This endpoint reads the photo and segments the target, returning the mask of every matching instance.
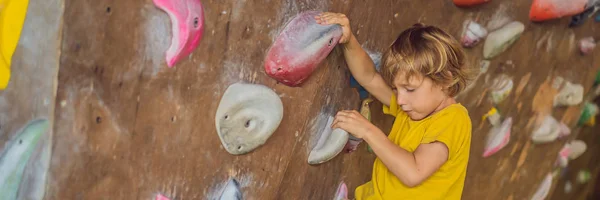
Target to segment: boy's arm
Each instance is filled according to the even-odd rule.
[[[378,133],[370,134],[364,138],[377,156],[384,164],[402,183],[408,187],[414,187],[419,185],[428,178],[442,166],[447,161],[449,154],[447,146],[441,142],[435,142],[427,144],[420,144],[416,150],[412,153],[409,152],[393,143],[380,130]]]
[[[367,53],[362,48],[350,29],[349,19],[344,14],[336,13],[325,12],[315,17],[316,22],[320,24],[339,24],[342,28],[343,33],[339,43],[343,45],[343,50],[345,58],[351,73],[361,86],[362,86],[370,93],[381,102],[387,106],[390,106],[390,100],[393,94],[391,87],[387,85],[379,73],[376,72],[373,62]]]
[[[384,81],[382,77],[375,69],[373,62],[367,53],[362,48],[357,40],[353,34],[350,37],[348,42],[343,45],[343,50],[345,59],[351,73],[358,83],[362,86],[371,94],[386,106],[390,106],[390,100],[393,94],[391,87]]]

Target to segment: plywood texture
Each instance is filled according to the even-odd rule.
[[[489,72],[480,78],[475,88],[458,99],[469,108],[474,125],[472,152],[463,199],[527,199],[532,195],[539,181],[550,169],[562,142],[545,145],[532,145],[527,142],[533,126],[527,126],[535,111],[549,113],[552,95],[543,88],[534,103],[534,97],[544,82],[559,74],[567,80],[584,84],[588,90],[599,62],[600,53],[584,57],[578,54],[575,41],[580,38],[598,33],[591,21],[575,29],[566,29],[568,19],[539,24],[529,23],[527,19],[530,1],[496,1],[471,9],[458,9],[449,1],[343,1],[339,0],[327,1],[246,1],[242,0],[204,1],[206,22],[203,40],[194,53],[173,68],[167,68],[163,54],[169,45],[171,32],[168,16],[153,5],[151,0],[99,0],[95,1],[66,1],[61,63],[59,72],[53,159],[47,199],[150,199],[159,192],[176,199],[214,199],[229,177],[233,177],[240,181],[245,199],[331,199],[340,180],[347,181],[352,196],[355,187],[369,180],[374,157],[363,146],[355,153],[341,155],[329,162],[318,166],[311,166],[306,163],[316,117],[324,110],[355,109],[359,107],[358,94],[348,86],[348,73],[340,51],[334,51],[315,73],[302,87],[292,88],[276,83],[263,72],[263,59],[270,44],[289,19],[299,12],[311,9],[347,13],[360,42],[370,50],[383,51],[403,29],[417,22],[440,26],[458,37],[464,20],[470,17],[485,24],[498,10],[526,24],[526,30],[521,39],[505,53],[492,60]],[[284,121],[265,145],[246,155],[232,156],[222,148],[214,127],[214,116],[220,97],[229,85],[239,81],[263,84],[272,88],[281,96],[284,106]],[[496,155],[486,159],[481,158],[484,138],[490,127],[486,122],[481,125],[481,116],[492,107],[482,96],[491,79],[502,71],[514,76],[516,85],[525,79],[522,93],[517,97],[513,94],[498,107],[504,114],[513,117],[515,124],[510,144]],[[373,108],[375,123],[388,132],[393,119],[380,114],[381,103],[374,103]],[[578,108],[553,110],[555,116],[573,126],[578,114]],[[475,67],[482,56],[482,44],[468,51],[470,61]]]

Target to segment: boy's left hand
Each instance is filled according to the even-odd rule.
[[[366,137],[370,134],[374,132],[380,130],[370,122],[357,111],[355,110],[342,110],[344,111],[339,111],[336,115],[334,120],[332,124],[332,129],[338,128],[342,129],[348,132],[354,136],[362,139]]]

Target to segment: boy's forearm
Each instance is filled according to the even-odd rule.
[[[386,135],[379,131],[378,133],[372,134],[368,137],[364,138],[371,148],[376,155],[396,177],[408,187],[412,187],[417,185],[421,182],[418,174],[417,163],[414,154],[407,151],[398,146],[389,140]]]
[[[357,39],[352,35],[347,43],[345,43],[343,47],[344,55],[347,64],[351,72],[354,77],[360,84],[364,86],[368,84],[372,80],[376,73],[376,71],[373,62],[369,56],[360,45]]]

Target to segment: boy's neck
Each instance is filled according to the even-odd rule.
[[[455,99],[452,97],[446,97],[432,113],[428,115],[430,116],[436,113],[453,104],[457,103]]]

